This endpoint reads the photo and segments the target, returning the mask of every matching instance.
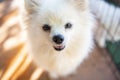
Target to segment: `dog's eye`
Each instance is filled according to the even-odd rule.
[[[68,23],[65,25],[65,29],[68,29],[72,27],[72,24],[70,23]]]
[[[46,24],[42,27],[44,31],[50,31],[51,29],[51,27],[47,24]]]

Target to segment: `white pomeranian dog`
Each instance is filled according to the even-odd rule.
[[[74,72],[77,68],[84,60],[89,55],[90,51],[93,46],[93,27],[94,21],[93,17],[89,11],[88,0],[24,0],[24,6],[23,15],[22,20],[27,28],[26,29],[28,43],[30,56],[31,54],[33,58],[33,60],[38,66],[42,67],[47,71],[48,71],[51,77],[55,78],[59,76],[66,76]]]

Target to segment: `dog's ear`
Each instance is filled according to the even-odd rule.
[[[75,7],[80,9],[81,10],[86,10],[88,7],[88,0],[71,0],[72,3],[74,3]]]
[[[29,12],[32,12],[37,10],[40,6],[40,0],[24,0],[25,5],[25,9]]]

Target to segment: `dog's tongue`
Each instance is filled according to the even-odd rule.
[[[64,46],[58,45],[60,46],[55,46],[55,48],[54,46],[55,50],[60,51],[64,49],[66,47]]]
[[[63,46],[56,46],[56,48],[63,48]]]

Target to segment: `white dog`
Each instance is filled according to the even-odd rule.
[[[42,67],[47,71],[49,72],[51,77],[66,76],[70,74],[76,70],[76,69],[83,61],[88,55],[90,51],[93,46],[93,30],[92,32],[94,20],[90,12],[89,13],[88,0],[24,0],[25,2],[25,9],[23,19],[22,19],[27,28],[27,30],[26,28],[28,44],[29,48],[29,52],[32,56],[34,61],[38,66]]]

